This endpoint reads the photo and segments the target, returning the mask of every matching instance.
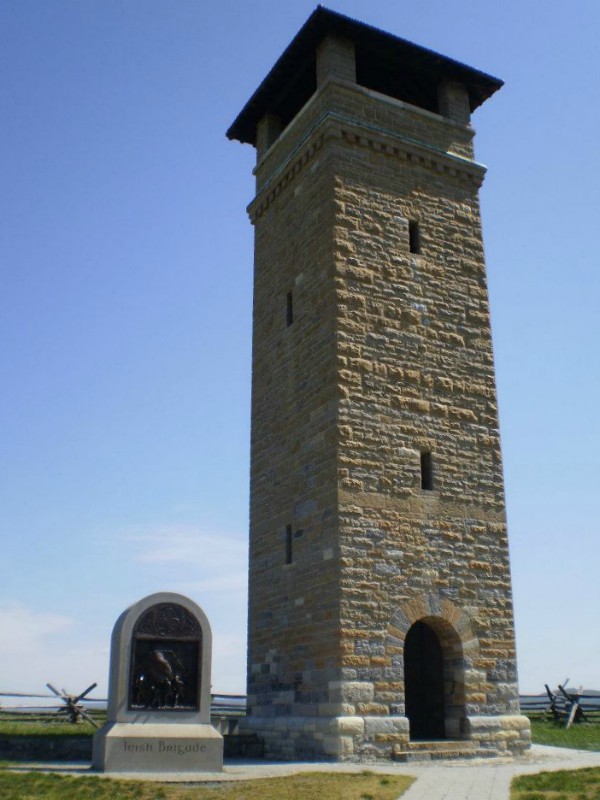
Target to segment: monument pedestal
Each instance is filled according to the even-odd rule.
[[[127,773],[194,773],[223,771],[223,738],[210,724],[211,698],[210,688],[212,637],[208,620],[200,607],[188,598],[172,593],[158,593],[143,599],[126,610],[117,621],[112,633],[107,722],[93,737],[93,768],[100,771]]]
[[[92,768],[108,772],[147,773],[194,772],[221,772],[223,763],[223,738],[210,724],[178,724],[109,722],[94,736]]]

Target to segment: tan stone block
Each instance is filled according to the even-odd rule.
[[[381,691],[400,692],[404,692],[404,681],[387,681],[385,682],[378,682],[374,684],[374,691],[377,692]]]
[[[377,703],[356,703],[356,712],[361,715],[366,716],[387,715],[389,710],[387,706]]]
[[[333,681],[329,683],[329,697],[332,702],[346,702],[354,704],[358,702],[368,702],[372,701],[374,694],[374,688],[373,684],[369,682],[349,681]]]
[[[491,564],[484,562],[473,560],[469,561],[469,568],[473,570],[483,571],[484,572],[491,573],[492,568]]]
[[[526,716],[520,715],[516,715],[512,716],[504,716],[500,717],[502,727],[506,730],[523,732],[522,731],[530,731],[530,721]]]
[[[365,722],[362,717],[350,716],[348,717],[338,717],[331,720],[328,725],[328,730],[333,734],[352,736],[364,736]]]
[[[484,704],[487,699],[484,693],[473,692],[465,691],[465,702],[473,705],[480,704]]]

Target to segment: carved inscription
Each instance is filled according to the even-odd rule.
[[[123,740],[122,745],[123,750],[128,753],[153,753],[151,752],[164,753],[169,752],[180,756],[192,753],[203,753],[207,752],[207,746],[198,741],[192,743],[184,744],[180,742],[167,741],[163,740],[140,742],[132,742],[128,740]]]

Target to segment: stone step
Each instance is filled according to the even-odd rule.
[[[408,742],[401,750],[397,749],[392,752],[392,761],[403,763],[425,761],[482,758],[494,757],[498,754],[495,750],[480,748],[475,742],[464,740],[435,740],[429,741]]]
[[[456,740],[443,739],[439,740],[427,740],[411,741],[406,744],[406,749],[413,751],[425,750],[429,751],[440,750],[447,750],[447,749],[468,751],[476,748],[476,743],[469,740]]]
[[[441,760],[453,760],[483,758],[491,758],[499,755],[495,750],[487,749],[475,749],[473,750],[437,750],[429,751],[425,750],[409,751],[398,751],[392,754],[392,761],[400,763],[423,762]]]

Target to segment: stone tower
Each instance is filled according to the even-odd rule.
[[[496,78],[318,6],[230,127],[227,136],[257,147],[256,194],[248,209],[255,231],[248,683],[249,716],[245,726],[265,739],[266,756],[287,759],[323,756],[341,759],[408,758],[434,750],[495,754],[525,749],[530,725],[519,713],[511,590],[494,372],[478,194],[486,169],[474,160],[470,114],[503,84]]]

